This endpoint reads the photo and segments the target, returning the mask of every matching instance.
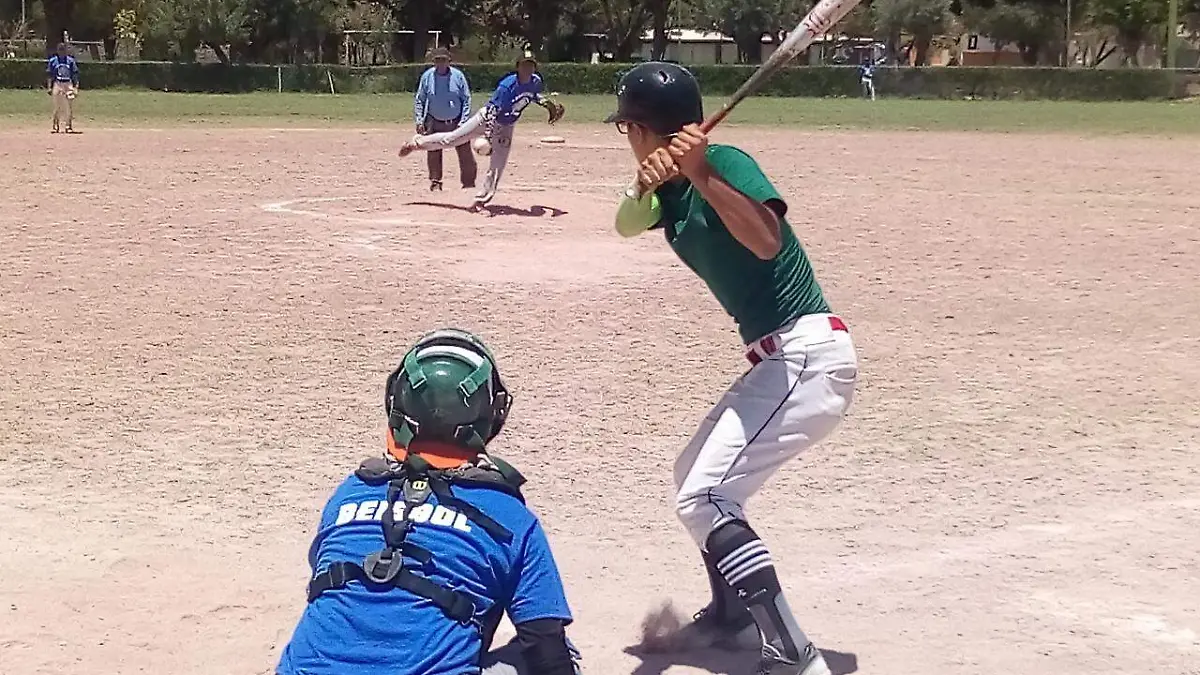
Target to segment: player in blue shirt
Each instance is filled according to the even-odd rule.
[[[865,95],[869,96],[872,101],[876,99],[874,80],[875,64],[870,57],[865,57],[860,64],[858,69],[860,78],[860,84]]]
[[[494,197],[509,156],[514,128],[523,111],[532,103],[547,108],[550,123],[555,124],[566,112],[562,105],[554,102],[542,95],[543,83],[541,75],[537,73],[538,62],[531,52],[526,51],[524,56],[516,63],[516,70],[503,77],[486,105],[458,128],[450,132],[427,135],[418,135],[401,147],[399,153],[402,158],[417,150],[430,150],[455,147],[479,138],[485,139],[475,143],[476,152],[490,156],[489,169],[475,197],[474,207],[479,208],[489,203]]]
[[[473,335],[452,328],[428,333],[413,346],[387,381],[384,406],[388,416],[387,453],[367,460],[337,488],[325,506],[308,556],[313,575],[308,587],[308,603],[276,669],[282,675],[578,675],[576,652],[564,633],[572,618],[553,555],[538,519],[526,506],[519,490],[525,479],[508,464],[486,452],[486,446],[502,429],[512,402],[488,349]],[[506,646],[489,651],[496,627],[506,612],[517,634]]]
[[[78,65],[74,57],[69,54],[65,43],[59,43],[55,53],[47,60],[47,93],[53,97],[53,120],[52,133],[60,133],[60,118],[65,117],[65,133],[73,133],[73,102],[77,94],[80,82]]]

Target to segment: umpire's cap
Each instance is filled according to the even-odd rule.
[[[699,85],[690,71],[680,65],[664,62],[645,62],[628,71],[620,80],[617,91],[618,110],[606,119],[605,123],[628,122],[641,124],[661,136],[669,136],[679,132],[682,127],[688,124],[699,124],[703,119],[703,111]]]

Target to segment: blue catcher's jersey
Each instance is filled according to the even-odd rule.
[[[497,109],[497,123],[504,125],[511,125],[516,123],[524,109],[530,104],[535,102],[543,89],[543,80],[539,73],[534,73],[529,82],[523,84],[519,82],[517,74],[512,72],[502,78],[489,101]]]
[[[307,605],[289,643],[284,649],[276,672],[281,675],[467,675],[477,673],[483,643],[478,626],[457,623],[431,602],[403,589],[372,590],[357,581],[324,593]],[[405,567],[441,586],[470,594],[479,620],[505,610],[514,624],[550,618],[572,621],[563,586],[545,534],[536,516],[514,496],[490,487],[452,485],[454,496],[478,508],[514,535],[510,544],[502,543],[464,515],[438,504],[435,494],[411,512],[409,519],[414,525],[405,540],[431,552],[433,561],[424,565],[406,558]],[[336,562],[363,563],[365,557],[386,547],[381,521],[387,508],[387,484],[369,485],[353,474],[338,487],[323,510],[319,527],[308,556],[314,576]]]

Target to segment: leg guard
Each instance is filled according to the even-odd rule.
[[[710,609],[714,614],[714,618],[718,621],[725,624],[742,625],[749,623],[753,620],[745,603],[728,583],[718,570],[716,566],[716,560],[710,552],[701,551],[708,577],[712,598]]]
[[[810,640],[799,628],[784,597],[769,552],[762,542],[745,521],[735,520],[720,526],[709,535],[707,543],[708,554],[715,563],[716,570],[749,609],[762,637],[764,656],[771,655],[793,663],[800,663],[805,657]]]

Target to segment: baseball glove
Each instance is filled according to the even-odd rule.
[[[565,113],[565,108],[563,105],[553,101],[547,101],[548,123],[552,125],[561,120]]]

